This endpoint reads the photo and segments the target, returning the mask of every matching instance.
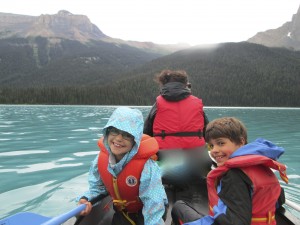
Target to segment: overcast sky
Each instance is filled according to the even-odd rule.
[[[1,2],[0,12],[37,16],[44,14],[55,14],[60,10],[66,10],[74,14],[86,15],[102,32],[111,37],[125,40],[144,41],[149,41],[160,44],[166,44],[187,43],[192,45],[203,44],[227,42],[235,42],[244,41],[253,36],[258,32],[278,28],[286,22],[291,21],[293,14],[296,14],[300,5],[300,0],[7,0]]]

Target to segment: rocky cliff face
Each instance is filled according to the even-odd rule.
[[[25,38],[41,36],[48,39],[54,45],[62,39],[65,39],[79,41],[85,43],[91,40],[104,41],[110,43],[121,44],[128,45],[143,50],[161,54],[166,54],[190,47],[189,45],[161,45],[150,42],[126,41],[119,39],[110,37],[106,35],[95,25],[91,23],[87,16],[83,15],[75,15],[65,10],[60,10],[57,14],[51,15],[47,14],[43,14],[39,16],[30,16],[6,13],[0,13],[0,39],[7,39],[17,37]]]
[[[267,31],[258,33],[246,41],[253,43],[260,44],[270,47],[283,47],[296,50],[300,50],[300,6],[297,13],[293,15],[292,20],[292,21],[287,22],[280,27],[276,29],[267,30]]]
[[[50,38],[63,38],[67,39],[80,41],[85,42],[89,40],[100,40],[109,37],[102,33],[100,29],[95,25],[91,23],[87,16],[83,15],[74,15],[66,10],[62,10],[57,13],[53,15],[43,14],[37,17],[33,16],[29,16],[19,15],[4,13],[0,13],[0,38],[19,37],[24,37],[26,38],[32,36],[34,37],[39,36]]]

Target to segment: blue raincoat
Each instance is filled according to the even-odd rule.
[[[124,167],[134,156],[137,153],[143,133],[143,127],[144,125],[142,113],[138,110],[127,107],[119,107],[112,114],[108,122],[103,129],[104,141],[104,145],[110,154],[109,159],[108,171],[115,177],[121,172]],[[141,175],[139,191],[139,196],[144,206],[142,211],[144,218],[145,225],[149,225],[164,224],[162,217],[165,211],[165,207],[168,203],[165,191],[161,181],[161,172],[159,167],[156,162],[150,159],[145,164],[145,165]],[[106,129],[111,126],[129,133],[133,135],[135,143],[131,151],[127,152],[123,158],[117,163],[116,162],[107,142]],[[92,163],[89,171],[89,175],[88,179],[89,183],[89,190],[79,197],[77,198],[77,202],[83,196],[87,197],[89,200],[101,194],[108,194],[106,189],[99,174],[97,165],[98,161],[98,155]]]

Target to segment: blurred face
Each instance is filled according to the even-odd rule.
[[[241,144],[236,144],[236,143],[227,138],[219,138],[215,139],[211,139],[208,144],[210,149],[210,153],[213,158],[217,163],[217,166],[222,166],[229,158],[231,154],[239,148],[244,145],[244,141],[243,140]]]
[[[134,137],[130,134],[126,132],[113,127],[109,128],[108,129],[108,144],[117,161],[117,162],[121,160],[127,152],[129,152],[132,148],[134,144]]]

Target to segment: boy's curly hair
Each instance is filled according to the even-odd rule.
[[[209,122],[206,128],[205,135],[205,139],[208,143],[211,139],[223,138],[227,138],[231,140],[233,142],[237,144],[241,144],[243,139],[244,140],[246,145],[247,143],[247,130],[245,126],[241,121],[234,117],[222,117],[224,118],[219,118]]]

